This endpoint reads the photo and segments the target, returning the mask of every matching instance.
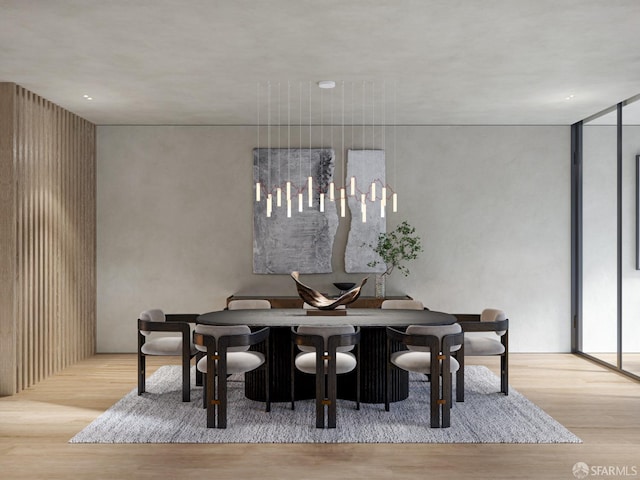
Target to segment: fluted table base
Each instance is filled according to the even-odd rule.
[[[361,403],[384,403],[385,357],[386,334],[385,327],[361,327],[360,359],[361,371]],[[271,377],[271,402],[290,402],[291,336],[291,327],[271,327],[269,340]],[[265,401],[265,376],[262,370],[245,373],[245,395],[252,400]],[[409,389],[408,372],[397,369],[392,369],[390,392],[392,402],[401,401],[408,397]],[[296,371],[295,396],[296,400],[315,398],[315,376]],[[352,400],[356,400],[356,371],[338,376],[338,398]]]

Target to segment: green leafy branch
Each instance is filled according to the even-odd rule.
[[[411,226],[408,222],[403,221],[396,229],[390,232],[379,234],[376,245],[367,245],[379,256],[381,260],[375,260],[368,263],[368,267],[374,267],[382,263],[386,265],[386,270],[382,275],[390,275],[395,268],[396,268],[406,276],[410,273],[408,268],[403,263],[417,258],[419,253],[423,251],[420,238],[415,232],[415,228]]]

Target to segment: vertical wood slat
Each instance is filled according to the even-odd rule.
[[[95,125],[12,83],[0,83],[0,190],[0,245],[2,249],[0,266],[0,395],[9,395],[22,390],[75,362],[96,352],[96,230]]]
[[[12,84],[0,84],[0,395],[6,395],[15,390],[18,381],[17,374],[17,331],[16,318],[17,306],[15,300],[17,296],[15,278],[18,267],[15,255],[15,238],[17,234],[17,212],[16,171],[14,159],[14,152],[16,129],[15,105],[16,101]]]

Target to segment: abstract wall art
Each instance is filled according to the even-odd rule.
[[[345,272],[350,273],[366,273],[370,272],[381,273],[385,271],[384,263],[371,268],[368,263],[381,258],[371,249],[362,245],[377,245],[378,234],[386,232],[386,218],[382,217],[379,207],[382,188],[385,184],[385,150],[348,150],[347,175],[347,193],[350,194],[351,178],[355,178],[355,195],[348,195],[348,205],[351,212],[351,222],[345,254]],[[363,194],[366,207],[363,215]],[[371,201],[372,193],[378,201]],[[372,188],[372,183],[377,186]]]
[[[290,274],[293,270],[304,274],[332,272],[331,259],[334,240],[338,225],[338,216],[335,202],[324,202],[324,212],[319,211],[320,193],[328,191],[329,182],[333,181],[335,154],[332,148],[293,148],[281,149],[255,148],[253,152],[254,199],[253,272],[257,274]],[[287,216],[286,195],[286,181],[291,181],[291,217]],[[273,196],[271,215],[267,217],[267,202],[263,200],[270,192]],[[277,188],[281,188],[281,205],[276,205]],[[260,202],[255,197],[256,183],[260,183]],[[310,193],[308,186],[308,177],[312,177],[312,188]],[[302,206],[298,205],[300,192],[302,196]],[[309,206],[309,193],[311,197],[311,206]]]

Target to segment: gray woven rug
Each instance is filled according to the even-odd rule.
[[[391,404],[391,412],[384,412],[384,404],[361,404],[361,410],[356,411],[354,402],[338,400],[337,429],[315,429],[314,400],[297,401],[295,411],[291,411],[288,403],[273,403],[271,413],[264,412],[264,404],[244,398],[244,386],[241,375],[232,377],[229,386],[228,429],[206,429],[205,411],[202,407],[202,388],[192,385],[192,402],[184,404],[181,400],[180,366],[163,366],[147,380],[147,392],[141,397],[133,390],[71,439],[69,443],[581,443],[580,439],[515,390],[511,389],[508,397],[499,393],[499,379],[485,366],[467,366],[466,373],[465,403],[455,403],[451,413],[451,428],[432,429],[429,425],[429,384],[422,375],[411,375],[409,399]]]

